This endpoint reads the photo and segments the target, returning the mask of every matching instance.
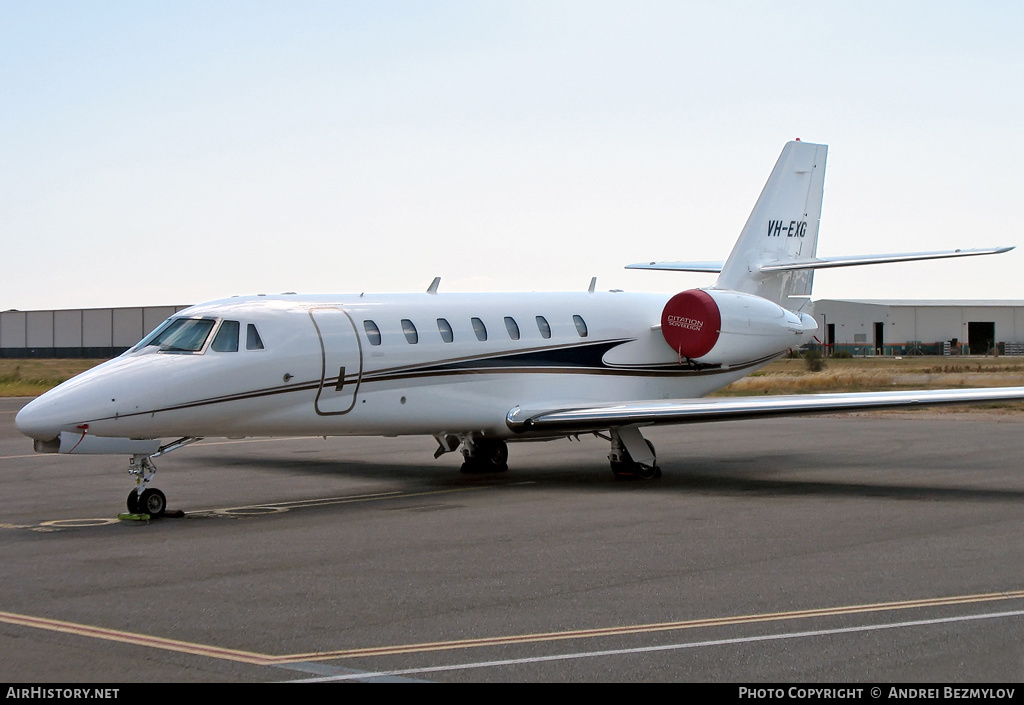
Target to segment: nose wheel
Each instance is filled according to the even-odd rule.
[[[143,513],[148,514],[152,517],[156,517],[162,515],[166,508],[166,498],[163,492],[155,488],[147,488],[140,495],[136,490],[132,490],[128,496],[126,504],[129,512],[135,514]]]

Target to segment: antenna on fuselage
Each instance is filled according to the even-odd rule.
[[[594,293],[596,288],[597,276],[593,277],[592,278],[588,289],[588,293]]]
[[[433,295],[436,295],[441,278],[439,277],[435,277],[432,282],[428,288],[426,293]]]

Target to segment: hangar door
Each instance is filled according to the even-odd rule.
[[[995,345],[995,326],[994,322],[968,322],[968,341],[969,353],[972,355],[986,355]]]

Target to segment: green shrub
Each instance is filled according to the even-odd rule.
[[[803,355],[806,367],[809,372],[821,372],[825,367],[825,362],[820,352],[816,350],[808,350]]]

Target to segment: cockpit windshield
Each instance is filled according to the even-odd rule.
[[[217,321],[213,319],[200,319],[180,318],[170,320],[137,345],[133,350],[138,350],[150,346],[158,346],[161,352],[200,352]]]

